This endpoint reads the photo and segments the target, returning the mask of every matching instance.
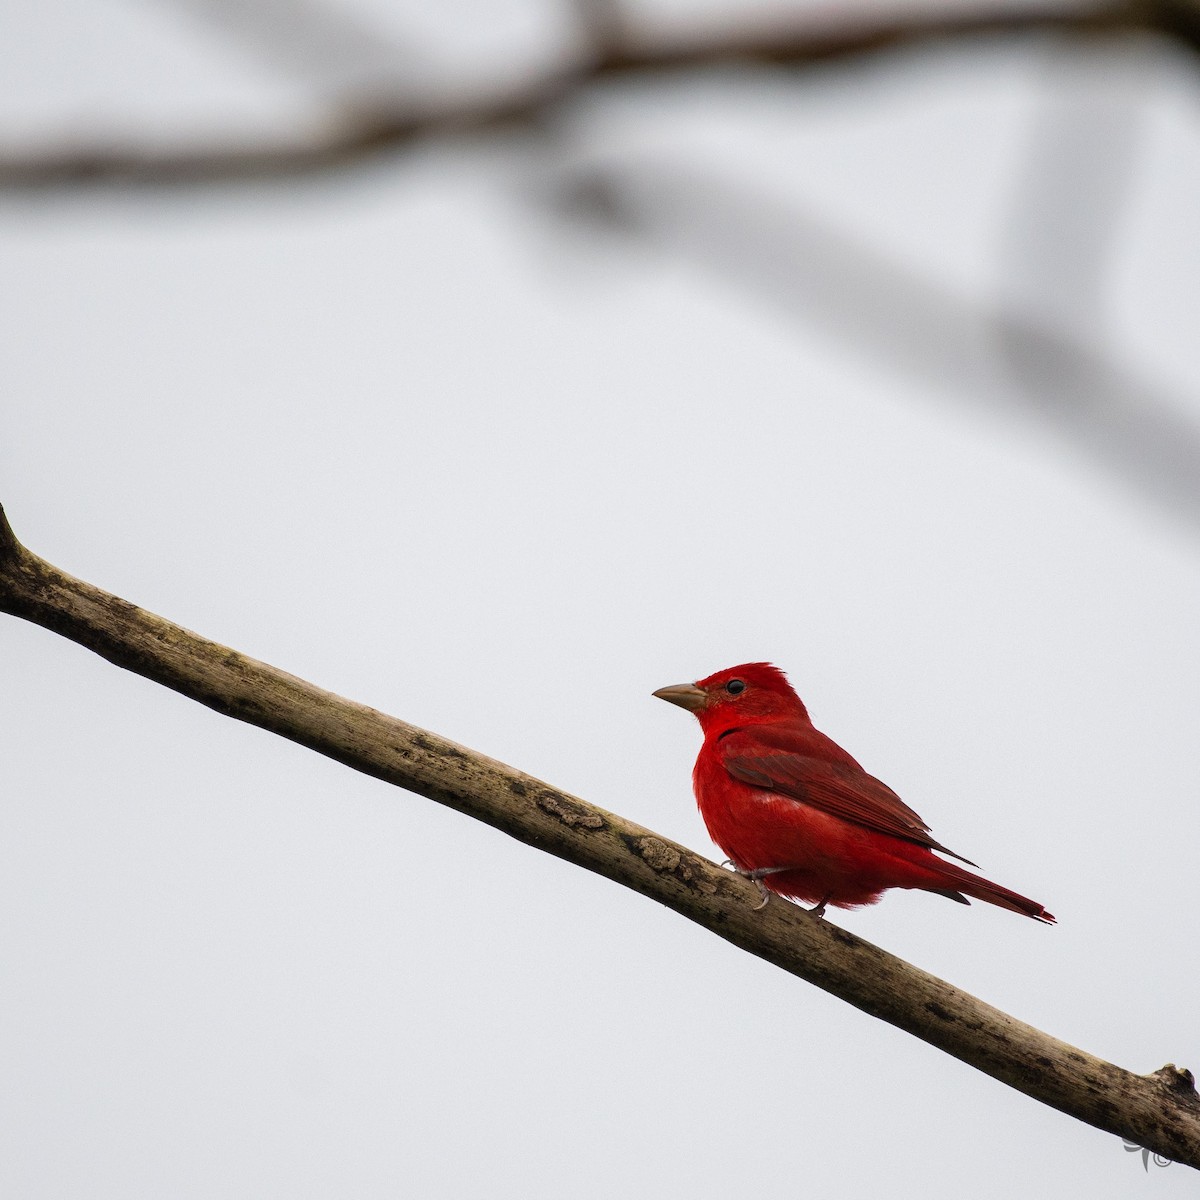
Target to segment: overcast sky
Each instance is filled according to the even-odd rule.
[[[827,247],[841,234],[966,303],[999,294],[1004,220],[1035,115],[1055,94],[1039,43],[1005,42],[886,57],[848,72],[725,74],[589,93],[546,145],[525,137],[430,146],[339,179],[257,188],[0,196],[0,497],[21,540],[60,567],[243,652],[506,761],[715,857],[690,795],[696,723],[649,692],[751,659],[785,667],[818,722],[990,877],[1046,904],[1058,927],[905,891],[832,920],[1050,1033],[1138,1072],[1200,1063],[1196,1014],[1197,717],[1200,712],[1200,525],[1039,419],[981,397],[986,388],[862,344],[785,260],[782,291],[716,254],[694,209],[610,231],[551,205],[555,187],[577,170],[620,169],[633,208],[670,192],[763,198]],[[433,805],[186,701],[36,627],[1,619],[0,1193],[23,1198],[565,1197],[767,1195],[950,1197],[1195,1195],[1194,1173],[1140,1156],[618,888]],[[305,113],[296,83],[207,27],[190,5],[8,2],[0,22],[0,133],[8,146],[54,133],[282,128]],[[1200,71],[1166,46],[1150,46],[1123,78],[1137,164],[1093,327],[1115,361],[1199,422]],[[544,53],[563,25],[548,9],[457,4],[445,26],[414,18],[404,44],[431,77]]]

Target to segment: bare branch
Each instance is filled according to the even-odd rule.
[[[1084,8],[1035,5],[1022,9],[1001,5],[998,11],[942,11],[870,20],[861,15],[816,18],[804,12],[671,40],[662,38],[634,40],[616,5],[596,0],[580,0],[589,46],[577,62],[545,71],[521,85],[471,97],[400,103],[384,89],[373,100],[356,93],[324,132],[292,139],[180,149],[122,143],[116,138],[79,144],[64,136],[57,148],[0,156],[0,190],[46,190],[103,182],[148,187],[170,187],[302,177],[371,160],[428,138],[461,132],[491,131],[546,120],[557,108],[592,83],[634,75],[661,74],[733,63],[757,63],[799,67],[855,58],[913,45],[1000,34],[1055,32],[1080,38],[1106,32],[1157,32],[1200,51],[1200,0],[1128,0]]]
[[[784,902],[756,911],[757,892],[751,885],[677,844],[501,763],[221,646],[58,570],[19,545],[0,507],[0,608],[84,645],[111,661],[224,713],[288,738],[358,770],[452,807],[527,843],[644,894],[745,950],[844,999],[1047,1105],[1186,1165],[1200,1168],[1200,1104],[1190,1072],[1168,1065],[1149,1075],[1137,1075],[1059,1041],[833,925]]]

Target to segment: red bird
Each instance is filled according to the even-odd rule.
[[[653,695],[696,713],[705,737],[692,777],[700,813],[710,834],[739,872],[758,883],[765,906],[770,892],[813,903],[819,916],[829,904],[846,909],[872,904],[889,888],[914,888],[934,892],[966,905],[968,896],[1053,924],[1056,919],[1040,904],[937,857],[935,850],[976,866],[931,838],[928,827],[888,786],[866,773],[849,754],[813,726],[806,708],[778,667],[756,662],[722,670],[698,682],[662,688]]]

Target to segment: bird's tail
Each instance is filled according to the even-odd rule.
[[[965,902],[964,895],[1019,913],[1049,924],[1056,924],[1056,918],[1039,903],[943,860],[937,860],[941,879],[953,884],[953,888],[937,889],[950,898]]]

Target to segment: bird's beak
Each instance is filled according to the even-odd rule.
[[[682,684],[661,688],[651,694],[656,697],[693,712],[700,710],[706,705],[708,698],[705,692],[693,684]]]

